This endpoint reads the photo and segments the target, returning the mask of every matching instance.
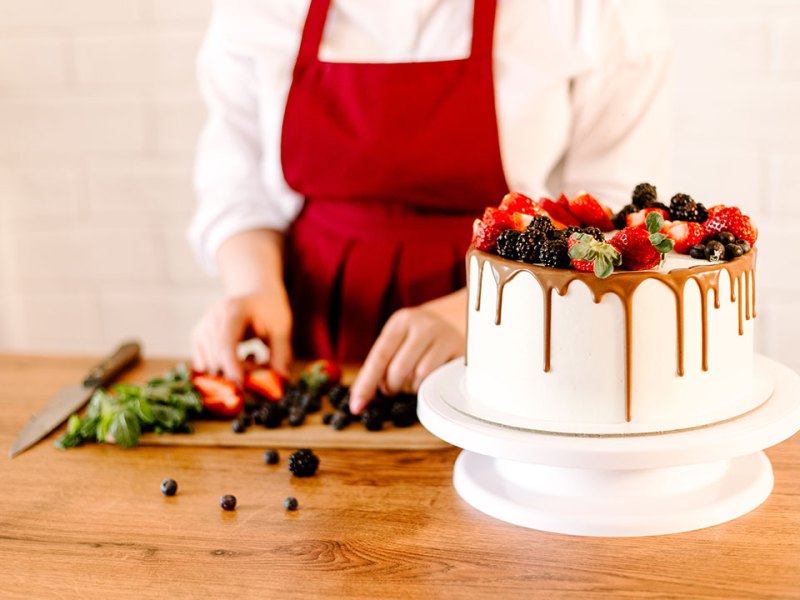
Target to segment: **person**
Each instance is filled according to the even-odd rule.
[[[440,365],[464,353],[466,314],[464,254],[469,244],[473,220],[511,189],[535,196],[586,189],[609,204],[623,205],[636,182],[665,180],[668,160],[670,46],[657,4],[637,0],[290,0],[271,2],[217,1],[198,59],[199,78],[209,117],[198,143],[195,176],[198,205],[188,235],[201,262],[221,279],[225,298],[210,307],[192,332],[194,368],[243,377],[234,346],[250,332],[269,343],[273,367],[285,373],[294,357],[365,361],[351,389],[351,411],[359,413],[379,389],[387,394],[417,390],[423,378]]]

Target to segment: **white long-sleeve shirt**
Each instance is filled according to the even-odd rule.
[[[633,186],[642,181],[666,185],[672,123],[669,87],[670,51],[666,25],[657,4],[648,0],[499,0],[494,35],[494,78],[500,149],[509,188],[535,197],[586,190],[614,208],[627,203]],[[285,230],[300,211],[304,199],[286,185],[280,164],[280,136],[284,110],[309,0],[217,0],[198,61],[198,74],[209,115],[198,144],[194,179],[198,203],[188,237],[203,266],[214,274],[216,250],[228,237],[245,230],[260,228]],[[332,0],[319,53],[322,60],[333,62],[412,62],[464,58],[470,51],[473,0]]]

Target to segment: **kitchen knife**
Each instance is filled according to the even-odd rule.
[[[137,363],[140,358],[141,349],[138,342],[129,341],[119,346],[113,354],[107,357],[89,371],[81,384],[72,384],[61,389],[58,393],[42,411],[32,417],[30,421],[25,425],[10,449],[9,455],[12,458],[34,445],[61,424],[72,414],[76,412],[87,402],[98,387],[108,385],[125,370]]]

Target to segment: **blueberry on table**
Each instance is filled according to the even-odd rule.
[[[236,433],[243,433],[247,430],[249,423],[249,418],[244,417],[240,416],[234,420],[231,424],[231,429]]]
[[[171,479],[165,479],[161,484],[160,488],[162,493],[167,496],[175,496],[177,489],[177,484],[175,480]]]
[[[279,463],[279,455],[278,451],[273,449],[269,449],[264,452],[263,457],[265,464],[273,465]]]
[[[291,511],[296,511],[298,507],[298,500],[294,497],[287,497],[284,501],[284,506],[286,510]]]
[[[223,510],[227,511],[231,511],[235,510],[236,505],[237,501],[236,497],[232,495],[223,495],[220,499],[220,505]]]

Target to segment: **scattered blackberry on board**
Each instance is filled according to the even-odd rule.
[[[391,419],[394,426],[402,428],[412,426],[417,422],[416,409],[416,404],[410,401],[395,401],[391,409]]]
[[[603,232],[598,228],[589,226],[579,230],[583,233],[590,235],[596,239],[597,241],[604,242],[606,241]]]
[[[177,491],[177,485],[176,481],[170,478],[171,479],[166,479],[161,483],[160,488],[161,492],[166,496],[174,496]]]
[[[496,243],[497,254],[502,257],[511,260],[517,260],[516,244],[521,233],[513,229],[509,229],[502,232],[498,237]]]
[[[739,245],[734,243],[730,243],[725,245],[725,260],[732,260],[744,254],[743,248]]]
[[[561,239],[557,240],[549,240],[542,245],[539,255],[539,262],[546,266],[554,268],[568,268],[571,263],[568,253],[568,245],[566,240]]]
[[[620,230],[626,227],[627,223],[627,215],[637,212],[640,210],[638,207],[633,204],[628,204],[621,209],[618,213],[616,213],[612,219],[613,224],[615,228]]]
[[[330,425],[333,417],[335,413],[327,413],[322,416],[322,420],[323,424],[328,425]]]
[[[330,420],[330,425],[333,429],[338,431],[342,430],[347,427],[350,423],[351,419],[349,415],[343,411],[338,411],[334,413]]]
[[[277,450],[273,449],[267,449],[263,454],[263,459],[266,464],[273,465],[279,463],[279,454]]]
[[[692,197],[687,194],[678,193],[672,197],[668,209],[671,219],[675,220],[697,222],[704,222],[708,217],[708,212],[704,205],[695,201]]]
[[[315,474],[319,465],[319,458],[314,454],[312,449],[299,449],[290,455],[288,467],[295,477],[309,477]]]
[[[288,416],[288,422],[291,427],[297,427],[303,424],[307,415],[304,409],[298,406],[294,406],[289,409]]]
[[[298,500],[294,497],[287,497],[284,501],[284,508],[289,511],[296,511],[298,508]]]
[[[550,218],[546,216],[541,215],[539,216],[534,216],[527,228],[527,232],[536,233],[540,234],[545,237],[549,237],[550,235],[555,229]]]
[[[706,247],[704,244],[696,244],[689,249],[689,254],[691,258],[700,259],[706,259],[705,253]]]
[[[516,247],[516,253],[519,260],[528,263],[534,263],[537,259],[540,247],[546,238],[540,233],[530,231],[526,231],[519,236]]]
[[[382,429],[384,420],[381,408],[372,402],[364,411],[361,416],[361,422],[368,431],[379,431]]]
[[[232,431],[236,433],[245,433],[250,423],[250,417],[243,415],[241,415],[231,422],[231,427]]]
[[[276,403],[269,402],[262,408],[262,423],[266,428],[271,429],[279,428],[280,427],[285,414],[283,409]]]
[[[328,396],[330,402],[335,409],[338,409],[343,401],[349,402],[349,395],[350,391],[348,386],[338,384],[329,389]]]
[[[705,255],[706,259],[712,262],[718,262],[724,259],[725,251],[725,247],[720,241],[716,240],[711,240],[706,244]]]
[[[318,412],[321,407],[321,396],[318,394],[314,394],[310,392],[304,392],[300,397],[298,407],[306,414],[312,414]]]
[[[235,510],[236,505],[237,501],[236,497],[232,495],[223,495],[220,499],[220,505],[223,510],[227,511],[231,511]]]
[[[634,189],[632,193],[632,204],[640,209],[653,206],[653,204],[657,202],[657,192],[655,186],[648,183],[639,183]]]
[[[246,414],[253,414],[261,407],[262,403],[260,399],[254,394],[250,392],[245,392],[244,397],[244,410]]]

